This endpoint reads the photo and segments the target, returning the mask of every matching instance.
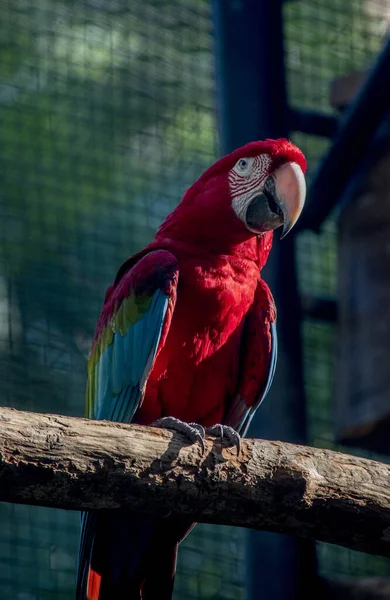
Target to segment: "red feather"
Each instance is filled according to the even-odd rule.
[[[87,600],[99,600],[100,588],[102,579],[101,575],[97,573],[90,568],[88,579],[88,585]]]
[[[259,244],[254,236],[233,254],[221,256],[203,249],[191,252],[191,248],[171,240],[157,236],[155,241],[149,248],[158,246],[170,250],[179,261],[179,280],[176,304],[168,334],[159,352],[147,384],[144,400],[133,421],[144,425],[168,414],[188,422],[195,421],[206,426],[222,421],[226,410],[226,403],[235,393],[239,376],[240,345],[244,320],[253,303],[259,280],[259,266],[264,263],[271,246],[271,234],[266,234],[261,239],[263,243]],[[270,355],[267,344],[262,366],[258,378],[265,381],[268,373]],[[264,295],[264,313],[270,314],[270,298]]]

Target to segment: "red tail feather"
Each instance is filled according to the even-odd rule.
[[[101,581],[101,576],[90,568],[88,581],[87,596],[87,600],[99,600]]]

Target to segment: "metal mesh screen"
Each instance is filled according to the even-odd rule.
[[[0,24],[1,53],[0,58],[0,224],[0,374],[3,403],[22,409],[77,415],[83,415],[87,352],[106,288],[123,260],[150,240],[157,226],[178,201],[185,189],[215,157],[211,19],[209,2],[200,0],[145,1],[127,0],[8,0],[0,2],[2,18]],[[73,599],[80,515],[36,507],[0,504],[0,596],[1,600]],[[198,525],[181,549],[176,587],[176,598],[243,598],[242,531]]]
[[[287,2],[284,7],[287,58],[287,75],[290,104],[294,107],[330,113],[334,112],[329,103],[330,83],[338,76],[345,75],[367,68],[380,48],[389,23],[390,15],[390,2],[386,0],[300,0],[293,2]],[[334,324],[306,318],[303,325],[304,362],[310,444],[385,460],[367,452],[345,448],[335,444],[332,399],[335,346],[337,332]],[[336,220],[334,214],[324,225],[320,234],[305,232],[298,236],[299,285],[302,294],[318,297],[334,298],[336,290]],[[318,552],[320,573],[329,576],[369,576],[390,574],[390,561],[326,544],[318,543]],[[293,138],[306,154],[309,161],[309,181],[318,160],[329,145],[329,141],[312,136],[295,133]]]

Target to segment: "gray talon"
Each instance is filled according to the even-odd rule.
[[[208,434],[221,439],[226,438],[230,444],[237,448],[237,456],[239,456],[241,449],[241,438],[239,434],[231,427],[226,425],[218,424],[213,425],[213,426],[206,428],[205,432]]]
[[[202,449],[202,455],[205,451],[204,439],[205,433],[205,429],[200,424],[194,423],[187,423],[180,420],[174,417],[168,417],[170,416],[158,419],[149,426],[170,429],[179,432],[183,434],[193,443],[198,442]]]

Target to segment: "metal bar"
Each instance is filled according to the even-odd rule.
[[[213,0],[216,47],[216,64],[218,103],[220,134],[220,146],[223,152],[228,152],[256,138],[263,139],[271,133],[277,138],[287,131],[288,110],[286,104],[286,87],[283,69],[280,68],[284,60],[282,44],[275,43],[274,34],[279,41],[282,37],[281,24],[281,1],[277,0],[268,3],[263,0]],[[271,24],[279,21],[279,32]]]
[[[288,136],[289,131],[284,64],[282,5],[281,0],[213,0],[216,46],[216,69],[218,80],[218,107],[221,150],[223,154],[251,140]],[[277,372],[271,392],[253,422],[249,434],[253,436],[302,443],[306,442],[306,427],[300,327],[301,316],[297,285],[294,237],[289,236],[280,243],[277,234],[264,277],[273,291],[278,309],[279,358]],[[257,600],[259,596],[276,600],[296,600],[313,596],[316,583],[315,550],[314,545],[292,537],[251,531],[248,535],[248,598]]]
[[[290,130],[297,131],[304,133],[329,138],[333,137],[337,130],[338,124],[338,120],[335,116],[318,113],[314,111],[295,109],[290,109]]]
[[[336,322],[338,314],[338,306],[336,300],[330,298],[309,296],[308,294],[301,297],[301,304],[304,315],[313,319],[332,323]]]
[[[390,36],[382,50],[361,91],[352,105],[345,113],[341,121],[339,131],[330,150],[320,165],[309,190],[308,200],[303,214],[298,225],[299,229],[310,229],[318,231],[320,227],[342,196],[348,184],[354,175],[358,171],[367,151],[370,141],[389,112],[390,106]]]

